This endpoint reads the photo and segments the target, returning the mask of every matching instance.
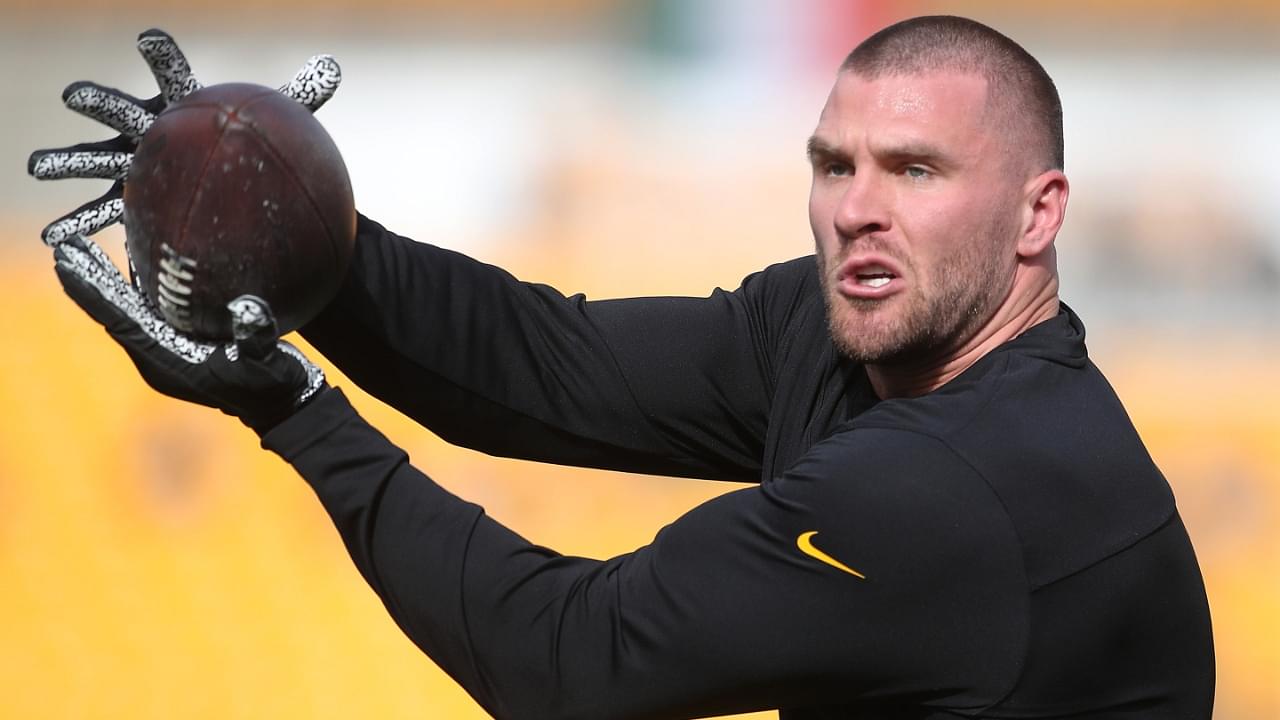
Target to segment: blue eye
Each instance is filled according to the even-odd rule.
[[[913,179],[924,179],[930,176],[931,173],[925,168],[918,166],[907,166],[904,170],[904,174]]]

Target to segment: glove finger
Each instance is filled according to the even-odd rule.
[[[42,240],[48,245],[57,245],[76,235],[91,235],[120,220],[123,214],[124,206],[122,195],[123,191],[123,181],[116,181],[104,195],[83,205],[46,226],[41,234]]]
[[[108,140],[82,143],[65,147],[36,149],[29,157],[27,169],[29,174],[39,180],[52,179],[60,179],[64,177],[78,177],[74,175],[65,175],[60,172],[64,164],[63,160],[45,158],[49,156],[62,156],[74,154],[87,154],[97,156],[105,156],[118,153],[131,154],[136,145],[136,141],[124,135],[119,135]]]
[[[147,344],[154,342],[170,354],[188,363],[197,364],[205,361],[217,346],[195,340],[180,333],[152,311],[144,296],[127,281],[96,244],[84,237],[76,236],[54,247],[56,266],[60,279],[66,273],[71,273],[80,283],[69,286],[64,281],[64,288],[86,311],[110,330],[124,332],[128,329],[115,323],[122,314],[129,326],[135,327],[150,340],[145,343],[136,339],[129,339],[127,344],[135,349],[144,349]],[[113,333],[122,343],[126,343],[126,336]],[[96,293],[100,301],[85,293]],[[103,302],[112,307],[103,307]]]
[[[28,173],[39,180],[53,180],[71,178],[106,179],[115,179],[122,180],[126,178],[133,159],[133,153],[129,152],[94,150],[68,151],[42,150],[34,152],[28,161]]]
[[[84,269],[82,275],[100,277],[103,283],[122,288],[128,284],[123,275],[99,244],[82,235],[74,235],[66,241],[53,247],[55,261],[65,261]],[[135,292],[130,286],[127,291]]]
[[[77,236],[54,247],[55,270],[66,292],[85,312],[115,335],[117,331],[124,331],[127,325],[136,324],[130,317],[125,307],[128,302],[127,294],[122,292],[117,272],[113,273],[109,270],[115,266],[108,261],[106,265],[101,264],[105,256],[98,247],[96,253],[89,249],[97,244]]]
[[[231,326],[237,352],[239,356],[255,359],[265,359],[275,348],[278,333],[276,321],[268,303],[259,297],[246,294],[237,297],[228,303],[227,308],[231,317]]]
[[[121,286],[128,285],[132,286],[126,279],[123,274],[98,243],[83,236],[72,237],[72,247],[81,249],[89,255],[92,261],[96,263],[103,271],[110,282],[115,285]]]
[[[118,90],[87,81],[71,83],[63,92],[63,103],[70,109],[106,125],[135,140],[147,132],[162,107],[157,99],[143,100]]]
[[[195,77],[184,54],[170,35],[162,30],[150,28],[139,35],[136,46],[148,65],[167,104],[171,104],[202,87]]]
[[[307,60],[291,80],[279,89],[281,93],[306,107],[313,113],[326,103],[335,93],[341,81],[341,70],[337,60],[330,55],[316,55]]]

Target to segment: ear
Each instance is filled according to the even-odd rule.
[[[1046,251],[1052,245],[1063,222],[1069,193],[1069,182],[1061,170],[1049,170],[1032,179],[1024,188],[1023,225],[1017,248],[1017,254],[1023,258],[1035,257]]]

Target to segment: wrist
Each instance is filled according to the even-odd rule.
[[[288,462],[331,434],[336,428],[358,416],[340,388],[326,386],[302,407],[274,427],[261,434],[261,444],[263,448],[273,451]]]
[[[333,388],[323,381],[320,387],[306,395],[298,401],[270,412],[257,413],[251,416],[240,416],[241,421],[261,438],[265,436],[279,426],[294,417],[304,413],[322,397],[328,394]]]

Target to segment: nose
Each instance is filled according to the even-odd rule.
[[[836,208],[834,219],[835,228],[841,237],[847,240],[853,240],[864,235],[888,230],[891,224],[890,204],[888,194],[889,190],[873,172],[864,171],[857,173],[848,180]]]

